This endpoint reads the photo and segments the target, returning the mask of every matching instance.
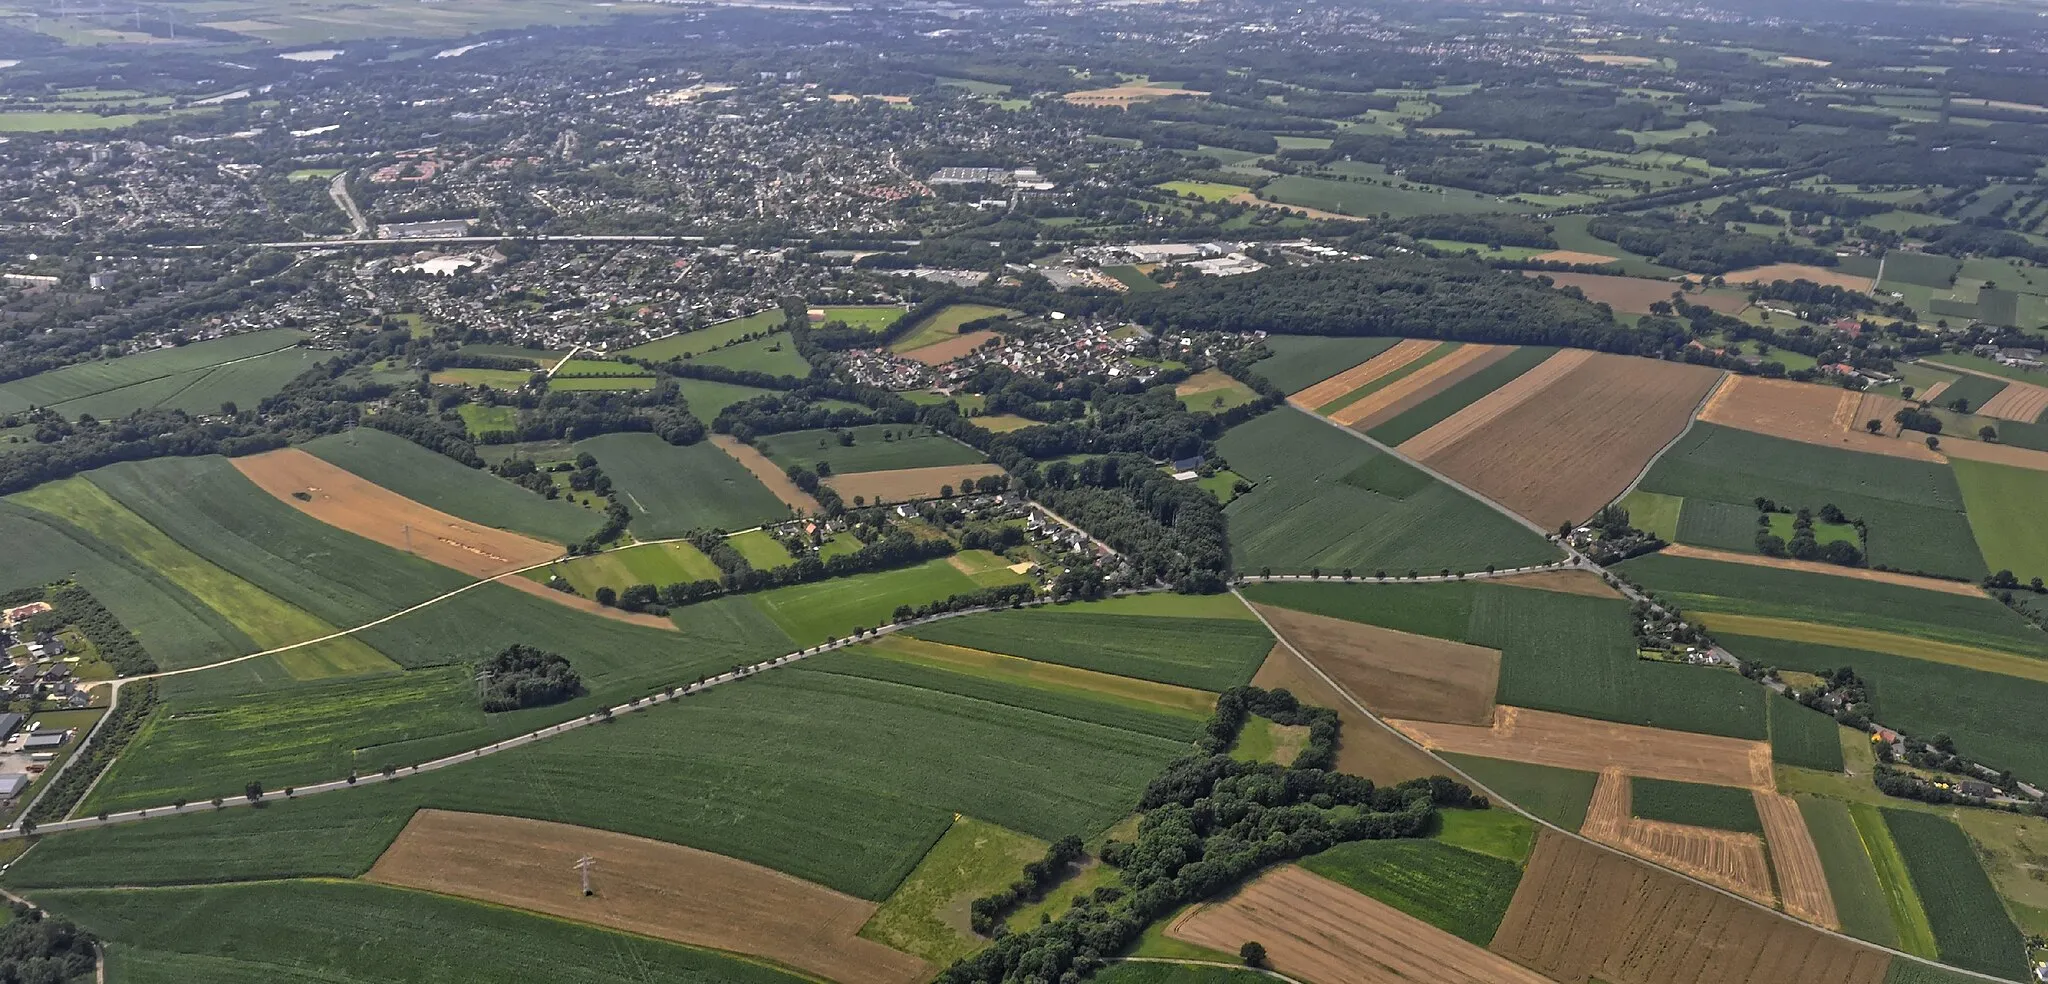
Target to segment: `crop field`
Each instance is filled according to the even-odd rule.
[[[1578,830],[1584,823],[1599,777],[1598,773],[1439,750],[1439,755],[1486,787],[1535,816],[1569,830]]]
[[[913,627],[908,633],[919,639],[1202,690],[1220,691],[1249,681],[1274,643],[1272,637],[1256,620],[1160,617],[1136,618],[1053,609],[1033,609],[979,614]]]
[[[1644,490],[1743,505],[1762,495],[1790,508],[1814,508],[1830,503],[1868,524],[1870,562],[1910,571],[1925,571],[1973,579],[1986,573],[1984,561],[1971,536],[1962,497],[1953,473],[1946,466],[1795,442],[1704,423],[1696,426],[1653,466],[1640,485]]]
[[[1402,341],[1397,338],[1381,337],[1314,336],[1271,335],[1264,342],[1272,354],[1254,364],[1254,370],[1285,392],[1296,392],[1371,359]]]
[[[1329,414],[1331,421],[1361,430],[1366,429],[1451,384],[1505,358],[1512,350],[1504,346],[1472,344],[1453,345],[1447,344],[1411,364],[1412,369],[1369,386],[1363,395],[1341,401]]]
[[[700,329],[673,335],[619,351],[617,355],[656,362],[677,358],[699,357],[750,336],[762,335],[781,328],[784,320],[784,313],[779,308],[770,308],[761,312],[712,324]]]
[[[787,335],[778,334],[717,349],[695,357],[692,361],[703,364],[724,366],[729,368],[762,372],[771,375],[801,379],[809,374],[811,366],[796,349],[794,344]]]
[[[1255,603],[1388,628],[1407,633],[1463,642],[1468,640],[1476,582],[1371,585],[1298,583],[1247,584],[1240,593]]]
[[[1542,346],[1525,346],[1510,349],[1495,359],[1468,364],[1463,370],[1446,375],[1438,388],[1416,392],[1406,399],[1394,402],[1378,413],[1366,432],[1375,439],[1391,445],[1399,445],[1426,431],[1487,395],[1503,388],[1558,353],[1558,349]]]
[[[1514,707],[1501,707],[1491,727],[1404,721],[1392,723],[1430,750],[1510,760],[1588,772],[1615,770],[1637,776],[1747,788],[1772,788],[1769,752],[1766,743],[1606,722]]]
[[[1967,513],[1976,541],[1990,570],[2012,570],[2022,581],[2035,576],[2048,577],[2048,528],[2032,519],[2030,505],[2048,500],[2048,473],[1977,461],[1955,460],[1951,464],[1968,508]]]
[[[1850,803],[1847,807],[1867,858],[1872,865],[1899,939],[1899,949],[1931,959],[1936,956],[1937,947],[1930,919],[1886,818],[1889,812],[1870,804]]]
[[[2016,381],[2005,381],[2006,385],[1997,395],[1974,405],[1976,412],[2010,422],[2031,423],[2039,421],[2044,413],[2048,413],[2048,386]]]
[[[788,517],[788,508],[744,467],[707,441],[683,447],[674,446],[649,433],[608,434],[577,443],[577,449],[593,454],[633,514],[632,531],[643,539],[675,538],[697,529],[742,529]]]
[[[1843,771],[1844,765],[1839,734],[1840,726],[1828,715],[1808,708],[1790,699],[1768,701],[1768,713],[1773,758],[1776,763],[1839,773]]]
[[[1501,658],[1496,650],[1276,607],[1260,610],[1275,630],[1347,690],[1356,695],[1375,713],[1390,718],[1485,725],[1491,723]]]
[[[1777,902],[1763,840],[1755,834],[1720,830],[1704,826],[1638,818],[1631,800],[1635,781],[1614,769],[1602,773],[1588,812],[1588,820],[1579,832],[1584,836],[1747,897],[1767,906]]]
[[[791,564],[794,558],[786,547],[772,535],[764,530],[755,530],[727,537],[727,542],[736,550],[757,570],[769,570]]]
[[[1730,375],[1701,409],[1699,421],[1797,442],[1926,462],[1939,462],[1942,458],[1919,441],[1868,433],[1866,422],[1878,418],[1888,433],[1897,430],[1890,413],[1905,403],[1876,394],[1861,394],[1836,387],[1751,376]]]
[[[1541,366],[1403,444],[1402,451],[1549,528],[1585,519],[1625,490],[1654,454],[1686,427],[1695,406],[1720,376],[1699,367],[1610,355],[1596,355],[1530,394],[1527,402],[1492,405],[1494,398],[1546,372]],[[1439,428],[1453,432],[1438,440]]]
[[[842,984],[915,984],[933,971],[924,961],[855,935],[878,906],[753,864],[655,840],[545,821],[428,809],[417,813],[366,876],[373,882],[481,901],[695,946],[765,958]],[[566,890],[580,857],[596,858],[603,888],[600,903]]]
[[[916,424],[879,424],[855,426],[843,432],[852,434],[852,443],[843,443],[834,430],[796,431],[762,437],[754,445],[778,466],[829,464],[834,475],[981,463],[986,459],[976,450],[931,429]]]
[[[1233,469],[1257,486],[1227,505],[1234,559],[1239,569],[1297,572],[1318,568],[1333,574],[1350,567],[1360,573],[1483,569],[1488,563],[1504,568],[1555,560],[1556,549],[1531,531],[1446,485],[1430,481],[1416,488],[1410,467],[1395,462],[1352,436],[1306,414],[1282,408],[1228,430],[1217,444]],[[1330,517],[1343,517],[1346,528],[1337,536]],[[1360,482],[1375,482],[1396,494],[1386,494]]]
[[[739,464],[782,503],[799,514],[810,515],[821,514],[824,508],[814,497],[797,486],[784,469],[771,461],[756,448],[728,434],[714,434],[707,437],[708,442]]]
[[[1513,903],[1491,947],[1556,981],[1583,981],[1594,977],[1612,984],[1659,984],[1677,979],[1713,984],[1749,981],[1756,966],[1772,967],[1771,980],[1780,984],[1882,984],[1891,958],[1884,952],[1830,937],[1607,850],[1547,831],[1541,833]]]
[[[479,469],[473,469],[404,439],[372,428],[360,428],[348,434],[320,438],[303,446],[302,450],[421,505],[489,526],[521,532],[562,544],[587,538],[602,523],[599,514],[559,500],[550,500]]]
[[[547,567],[528,572],[525,576],[543,583],[555,576],[563,577],[581,596],[592,597],[598,587],[608,586],[618,591],[635,584],[663,585],[720,579],[721,570],[690,542],[678,542],[641,545],[594,555],[565,559]]]
[[[1797,918],[1831,929],[1840,929],[1840,922],[1824,867],[1798,802],[1779,793],[1759,790],[1754,793],[1754,804],[1760,819],[1782,903],[1786,911]]]
[[[1942,962],[2012,980],[2023,979],[2028,973],[2025,945],[1990,881],[1981,868],[1968,837],[1950,819],[1930,813],[1888,809],[1881,812],[1926,912]]]
[[[1358,705],[1284,646],[1276,645],[1251,681],[1256,687],[1286,689],[1301,699],[1316,706],[1330,707],[1338,712],[1341,729],[1336,761],[1336,771],[1390,784],[1413,778],[1442,774],[1443,766],[1361,709],[1362,701]]]
[[[1181,403],[1191,411],[1220,413],[1258,399],[1258,395],[1242,383],[1217,369],[1208,369],[1176,385],[1175,392]],[[1029,421],[1021,426],[1035,426],[1037,421]]]
[[[1293,979],[1328,984],[1390,984],[1426,980],[1438,984],[1550,984],[1543,977],[1412,915],[1297,866],[1289,865],[1266,872],[1223,901],[1199,905],[1173,921],[1165,931],[1170,938],[1233,954],[1247,939],[1262,942],[1273,968]]]
[[[1600,598],[1620,598],[1621,594],[1598,575],[1585,570],[1550,570],[1510,575],[1491,579],[1495,584]]]
[[[968,481],[1004,473],[1001,466],[986,461],[975,463],[861,472],[830,477],[825,482],[844,499],[874,503],[895,502],[942,497],[949,486],[958,493]]]
[[[294,346],[306,333],[290,329],[270,329],[67,367],[0,384],[0,413],[13,413],[35,406],[51,406],[143,383],[184,374],[199,374],[216,367]],[[174,394],[174,390],[163,393],[163,398]]]
[[[1899,938],[1885,894],[1847,804],[1833,800],[1801,795],[1796,802],[1804,818],[1825,875],[1829,893],[1835,907],[1841,930],[1853,936],[1886,946],[1898,946]]]
[[[746,597],[800,646],[812,646],[831,638],[848,636],[861,628],[873,628],[891,623],[895,609],[901,604],[915,605],[977,590],[979,586],[941,557],[914,566],[770,589]]]
[[[1762,835],[1763,829],[1750,789],[1636,777],[1631,777],[1631,793],[1632,815],[1638,818]]]
[[[573,392],[588,391],[609,392],[653,389],[658,380],[652,375],[585,375],[581,376],[556,376],[548,384],[550,390]]]
[[[1376,382],[1396,378],[1398,374],[1435,354],[1439,356],[1455,349],[1456,345],[1424,339],[1403,339],[1366,361],[1292,394],[1289,402],[1304,409],[1321,412],[1326,408],[1334,410],[1363,395]]]
[[[1025,865],[1043,857],[1047,843],[970,817],[958,817],[902,883],[860,929],[860,935],[944,967],[977,951],[987,942],[972,932],[962,900],[985,896],[1014,882]]]
[[[1511,902],[1522,872],[1517,862],[1461,849],[1435,840],[1397,839],[1347,842],[1300,861],[1302,868],[1341,884],[1479,946],[1488,944]]]
[[[2004,380],[1973,374],[1964,374],[1942,392],[1939,398],[1940,403],[1945,406],[1961,405],[1980,410],[2007,388],[2008,383]]]
[[[735,404],[767,395],[780,395],[780,391],[704,379],[682,378],[677,381],[691,411],[708,425],[726,408]],[[828,405],[837,407],[839,401],[828,401]]]
[[[244,984],[300,978],[326,981],[461,980],[485,984],[521,984],[532,981],[535,967],[548,967],[547,979],[565,984],[603,984],[617,980],[620,966],[631,966],[634,979],[652,984],[698,984],[708,978],[738,984],[800,984],[802,978],[739,958],[512,910],[419,892],[351,882],[285,882],[259,884],[131,890],[54,890],[38,894],[37,901],[103,935],[110,978],[146,984],[198,981]]]
[[[1265,200],[1285,206],[1302,207],[1348,216],[1376,216],[1384,212],[1398,218],[1428,214],[1531,211],[1532,207],[1516,202],[1497,201],[1494,197],[1461,190],[1420,186],[1410,189],[1295,175],[1284,175],[1268,183],[1262,190]]]
[[[285,448],[230,460],[237,471],[280,502],[333,527],[481,579],[540,563],[562,554],[561,546],[470,522],[414,502],[298,448]]]
[[[961,336],[961,327],[968,322],[990,318],[1009,313],[1007,309],[983,304],[952,304],[928,316],[913,326],[890,346],[890,350],[897,353],[905,353],[955,339]],[[900,316],[902,312],[895,309],[895,315]]]

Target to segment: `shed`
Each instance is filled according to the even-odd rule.
[[[61,746],[67,738],[67,731],[40,731],[30,735],[24,742],[23,748],[28,751],[36,751],[53,750]]]
[[[0,740],[4,740],[10,737],[24,725],[23,715],[11,712],[0,713]]]
[[[10,800],[19,795],[30,785],[30,779],[25,773],[5,773],[0,775],[0,800]]]

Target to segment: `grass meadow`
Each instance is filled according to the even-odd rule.
[[[348,433],[319,438],[303,446],[304,450],[365,479],[422,504],[483,525],[520,532],[558,543],[573,543],[589,537],[602,523],[601,515],[558,499],[552,501],[478,468],[471,468],[405,439],[371,428],[358,428]]]
[[[1392,839],[1347,842],[1301,860],[1300,866],[1394,907],[1478,946],[1488,945],[1510,905],[1521,877],[1521,866],[1516,862],[1469,851],[1430,839]]]
[[[956,818],[925,856],[861,929],[859,935],[923,958],[942,967],[981,950],[988,942],[956,925],[964,920],[946,918],[961,900],[986,896],[1016,881],[1025,865],[1042,858],[1048,842],[962,815]]]
[[[86,362],[0,384],[0,413],[13,413],[35,406],[51,406],[150,381],[207,369],[291,347],[307,335],[293,329],[270,329],[164,349],[158,349],[101,361]]]
[[[1955,458],[1951,463],[1967,506],[1970,526],[1988,567],[1993,571],[2010,570],[2023,581],[2033,577],[2048,577],[2048,528],[2036,520],[2034,505],[2048,500],[2048,472]]]
[[[1922,902],[1942,962],[2008,979],[2023,979],[2029,972],[2026,947],[1989,879],[1981,867],[1969,839],[1953,820],[1922,811],[1882,810],[1882,814]]]
[[[914,627],[907,633],[919,639],[1200,690],[1219,691],[1248,682],[1273,646],[1273,637],[1255,620],[1160,617],[1138,618],[1041,608],[977,614]]]
[[[933,313],[909,328],[889,347],[893,352],[903,353],[947,340],[959,336],[961,326],[969,322],[1006,314],[1009,309],[983,304],[952,304]]]
[[[720,579],[721,571],[709,558],[688,542],[639,545],[625,549],[563,560],[524,575],[545,584],[553,576],[561,576],[584,597],[592,597],[599,587],[612,587],[616,592],[635,584],[669,585],[673,583]]]
[[[1306,336],[1271,335],[1263,343],[1272,354],[1254,364],[1253,370],[1287,392],[1295,392],[1366,361],[1390,348],[1401,339],[1390,337]]]
[[[765,530],[755,530],[727,537],[727,542],[755,569],[764,571],[791,564],[795,559],[785,545]]]
[[[594,455],[632,513],[631,530],[641,539],[665,539],[705,529],[743,529],[788,517],[789,509],[739,463],[707,441],[679,448],[647,433],[606,434],[577,443],[577,449]]]
[[[430,375],[430,382],[436,385],[485,386],[502,391],[513,391],[524,387],[532,378],[532,371],[467,367],[457,367],[438,371]]]
[[[1871,863],[1898,935],[1900,950],[1933,959],[1937,954],[1937,946],[1928,913],[1908,869],[1891,827],[1887,822],[1889,812],[1866,803],[1850,803],[1847,807],[1866,854]]]
[[[1441,757],[1489,789],[1532,814],[1567,830],[1577,831],[1583,824],[1599,778],[1596,773],[1453,753],[1443,753]]]
[[[1488,808],[1483,810],[1471,809],[1439,809],[1438,828],[1431,836],[1437,841],[1472,852],[1508,861],[1518,865],[1526,861],[1533,850],[1537,827],[1535,823],[1512,810]]]
[[[469,436],[476,438],[495,433],[511,432],[517,428],[517,409],[509,406],[488,406],[480,404],[464,404],[456,409]]]
[[[777,465],[814,467],[818,462],[828,463],[835,474],[843,474],[976,463],[986,460],[980,452],[927,427],[913,424],[873,424],[847,428],[853,437],[852,445],[842,444],[834,430],[795,431],[758,438],[754,445]]]
[[[1630,777],[1632,812],[1637,818],[1762,835],[1763,827],[1749,789],[1637,777]]]
[[[617,355],[657,362],[677,358],[698,357],[750,336],[761,335],[781,328],[785,314],[778,308],[771,308],[761,312],[712,324],[700,329],[673,335],[619,351]]]
[[[811,366],[796,349],[794,344],[787,335],[778,334],[717,349],[695,357],[693,361],[703,364],[760,372],[775,376],[800,379],[810,375]]]
[[[906,308],[898,305],[843,305],[818,308],[824,317],[815,324],[821,326],[836,322],[844,324],[849,328],[872,333],[881,333],[906,314]]]
[[[1819,856],[1845,933],[1880,945],[1897,946],[1899,937],[1886,898],[1847,803],[1817,797],[1801,796],[1796,798]]]
[[[813,646],[830,638],[850,636],[859,628],[874,628],[891,623],[895,609],[902,604],[916,605],[978,590],[977,585],[943,558],[936,558],[914,566],[776,588],[745,596],[800,646]]]

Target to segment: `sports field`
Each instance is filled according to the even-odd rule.
[[[788,517],[788,508],[739,463],[707,441],[683,447],[671,445],[649,433],[624,433],[598,436],[578,443],[576,449],[593,454],[633,515],[630,528],[641,539],[671,538],[706,529],[739,530]]]
[[[820,462],[828,464],[833,475],[979,463],[985,460],[979,452],[928,427],[912,424],[875,424],[858,426],[841,431],[823,430],[794,431],[759,438],[754,445],[779,466],[801,465],[814,468]],[[851,434],[851,443],[847,443],[840,435]]]

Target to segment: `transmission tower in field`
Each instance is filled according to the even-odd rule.
[[[587,897],[595,894],[591,884],[591,874],[596,862],[595,857],[586,855],[580,858],[573,866],[580,872],[582,894]]]

